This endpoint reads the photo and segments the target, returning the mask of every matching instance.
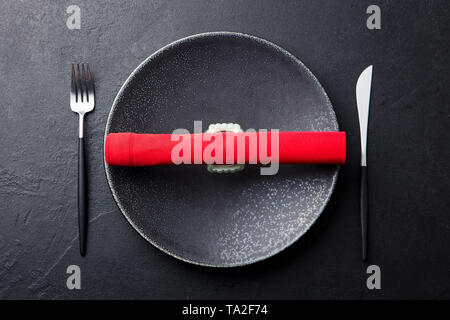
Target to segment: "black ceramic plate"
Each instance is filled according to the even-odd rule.
[[[209,266],[229,267],[252,263],[274,255],[300,238],[316,220],[324,208],[333,190],[338,172],[338,166],[314,165],[283,165],[276,176],[260,176],[259,166],[247,166],[243,172],[227,174],[212,174],[202,165],[187,166],[158,166],[142,168],[106,167],[106,175],[115,200],[127,220],[146,240],[165,252],[184,261]],[[192,132],[194,120],[202,120],[205,132],[209,124],[226,122],[239,123],[241,128],[320,131],[338,131],[338,126],[332,106],[325,92],[315,77],[299,60],[283,49],[267,41],[251,36],[237,33],[220,32],[199,34],[179,40],[159,50],[144,61],[128,78],[115,99],[108,120],[105,133],[130,131],[140,133],[169,133],[178,128],[185,128]]]

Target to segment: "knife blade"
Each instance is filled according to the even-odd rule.
[[[366,261],[367,255],[367,240],[368,218],[368,194],[367,159],[367,140],[368,124],[371,88],[373,66],[370,65],[361,73],[357,81],[356,88],[356,97],[359,120],[361,147],[361,164],[360,162],[361,174],[360,201],[361,234],[362,238],[362,259]]]

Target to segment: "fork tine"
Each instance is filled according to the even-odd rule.
[[[86,64],[86,67],[88,75],[88,78],[91,82],[92,78],[91,73],[89,66],[89,64]]]
[[[82,93],[83,90],[81,82],[81,76],[79,64],[77,64],[77,75],[76,79],[77,89],[77,102],[83,102],[83,98]]]
[[[83,90],[82,95],[83,93],[83,100],[84,102],[88,102],[88,92],[86,78],[86,74],[84,64],[81,65],[81,70],[82,74],[81,81]]]
[[[70,100],[71,105],[74,105],[76,102],[76,91],[77,93],[76,82],[75,71],[74,64],[72,64],[72,72],[71,83]]]
[[[88,64],[86,64],[87,78],[87,87],[88,101],[92,102],[93,104],[94,100],[94,89],[92,77],[90,69]]]

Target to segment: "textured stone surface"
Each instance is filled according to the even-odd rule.
[[[450,9],[446,1],[377,1],[382,10],[382,31],[369,31],[365,26],[365,10],[371,1],[129,1],[77,1],[81,8],[81,30],[67,30],[65,10],[70,1],[1,1],[0,6],[0,286],[0,298],[380,298],[450,298],[449,254],[450,226],[448,211],[450,206],[449,142],[450,136],[448,38]],[[342,168],[335,193],[325,212],[303,239],[282,253],[262,263],[231,270],[208,269],[180,262],[152,247],[129,226],[114,203],[105,178],[102,155],[103,134],[110,106],[122,83],[133,69],[150,54],[167,43],[191,34],[219,30],[245,32],[273,41],[300,58],[319,79],[333,102],[341,128],[348,133],[348,163]],[[87,116],[90,223],[87,258],[79,257],[76,223],[77,118],[69,109],[70,63],[87,61],[95,72],[97,103],[95,111]],[[379,264],[382,270],[382,291],[370,292],[365,288],[366,264],[360,261],[358,190],[359,139],[354,87],[359,73],[369,64],[375,65],[369,134],[370,263]],[[82,291],[66,290],[66,266],[79,264],[82,271]]]

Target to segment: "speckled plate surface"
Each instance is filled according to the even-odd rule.
[[[258,166],[247,166],[243,172],[221,175],[209,173],[205,166],[160,166],[140,168],[109,167],[105,165],[107,178],[114,197],[121,211],[133,227],[148,241],[165,252],[184,261],[207,266],[226,267],[243,265],[256,262],[276,254],[297,240],[311,227],[323,210],[333,191],[338,172],[338,166],[314,165],[283,165],[276,176],[260,176]],[[130,131],[140,133],[170,133],[177,128],[185,128],[192,132],[194,120],[203,120],[203,132],[210,123],[231,122],[240,124],[242,128],[323,131],[338,131],[338,125],[331,103],[318,81],[302,63],[288,52],[269,42],[252,36],[237,33],[217,32],[196,35],[177,41],[159,50],[144,61],[128,78],[115,99],[108,119],[105,133]]]

